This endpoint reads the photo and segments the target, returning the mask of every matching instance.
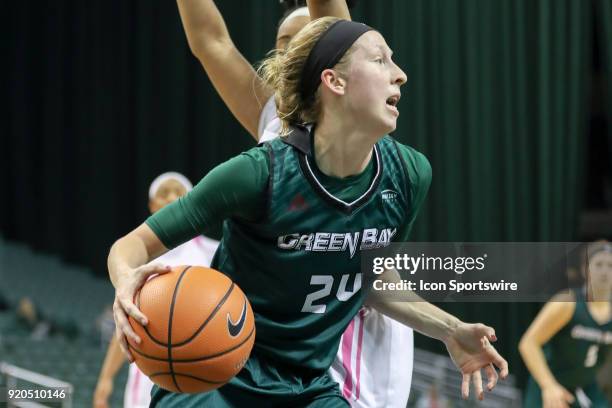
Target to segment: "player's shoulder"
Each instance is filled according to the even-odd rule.
[[[571,290],[565,290],[559,292],[552,296],[543,309],[548,314],[564,321],[569,321],[576,310],[577,303],[576,305],[577,297],[575,291]]]
[[[405,161],[417,168],[422,169],[429,169],[431,172],[431,166],[428,159],[424,154],[413,147],[399,142],[394,139],[393,140],[397,145],[400,152]]]
[[[269,142],[264,142],[241,153],[238,157],[253,162],[254,165],[265,165],[267,168],[268,164],[270,155],[270,145],[272,141],[267,141]]]
[[[422,183],[429,184],[432,176],[432,169],[429,161],[424,154],[413,147],[399,142],[390,136],[386,136],[385,139],[395,144],[400,155],[404,163],[408,177],[412,183]]]
[[[577,301],[577,294],[575,290],[570,289],[568,290],[564,290],[560,291],[553,295],[549,301],[550,302],[567,302],[571,303]]]

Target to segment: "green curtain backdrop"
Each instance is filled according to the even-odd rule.
[[[600,39],[601,54],[604,64],[607,80],[607,97],[608,119],[608,145],[609,149],[608,153],[609,161],[612,161],[612,0],[595,0],[595,11],[598,17],[598,25],[600,29],[597,33]]]
[[[589,3],[580,1],[533,0],[423,0],[387,2],[388,7],[377,7],[377,2],[364,2],[363,19],[382,31],[409,79],[403,90],[400,122],[395,137],[423,150],[432,161],[433,181],[426,212],[414,236],[421,240],[566,240],[575,238],[578,211],[582,201],[583,143],[590,41]]]
[[[76,1],[58,0],[46,2],[27,1],[10,3],[7,14],[5,39],[8,45],[4,60],[8,90],[9,109],[2,133],[3,160],[0,165],[8,187],[4,188],[0,202],[0,231],[10,238],[26,241],[40,249],[63,254],[67,260],[92,266],[101,274],[105,274],[105,258],[113,241],[140,223],[147,214],[147,192],[150,181],[164,170],[182,171],[196,182],[215,165],[253,145],[252,140],[233,118],[213,89],[199,64],[188,50],[175,1]],[[274,44],[277,19],[280,13],[276,2],[269,2],[267,11],[259,2],[221,1],[219,5],[227,20],[235,42],[249,60],[260,60]]]
[[[6,183],[0,201],[0,231],[8,238],[25,241],[39,249],[62,254],[69,261],[89,265],[102,275],[109,245],[143,220],[146,215],[147,187],[152,178],[164,170],[179,170],[196,180],[217,164],[254,144],[226,109],[188,49],[174,1],[33,1],[11,2],[5,15],[5,67],[9,106],[3,122],[0,167]],[[558,241],[576,239],[577,220],[583,197],[584,135],[591,25],[590,2],[571,0],[360,0],[353,17],[382,31],[409,79],[399,106],[401,115],[395,137],[426,153],[433,166],[433,185],[414,233],[415,240],[446,241]],[[279,12],[277,1],[217,1],[236,44],[250,61],[259,61],[272,46]],[[465,319],[484,321],[495,326],[502,340],[500,346],[515,369],[520,365],[515,346],[538,305],[456,305],[443,306]],[[606,6],[608,34],[612,18],[608,2]],[[439,344],[419,343],[439,350]]]
[[[377,2],[364,2],[358,17],[381,30],[394,52],[395,59],[408,74],[408,82],[403,89],[397,138],[424,151],[432,163],[433,173],[432,187],[422,215],[415,225],[414,239],[425,241],[560,241],[576,239],[578,216],[584,196],[584,153],[591,44],[590,2],[566,0],[422,0],[387,2],[388,7],[379,7]],[[526,372],[517,350],[517,343],[541,304],[457,304],[439,305],[468,321],[482,321],[495,327],[501,338],[499,346],[522,386],[526,379]],[[441,343],[417,335],[416,345],[441,352]]]

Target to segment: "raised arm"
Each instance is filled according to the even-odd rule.
[[[548,365],[542,349],[544,345],[570,321],[575,309],[575,304],[571,295],[564,294],[556,296],[542,308],[522,338],[519,344],[519,351],[527,367],[542,391],[542,398],[545,405],[567,407],[573,402],[574,398],[570,392],[557,382]]]
[[[382,313],[428,336],[443,341],[452,359],[462,374],[462,397],[466,399],[469,395],[470,382],[472,382],[479,400],[484,398],[480,368],[484,370],[488,377],[487,390],[493,389],[497,382],[498,376],[493,366],[500,368],[500,377],[505,378],[508,374],[508,364],[488,341],[496,341],[495,331],[491,328],[482,324],[468,324],[420,298],[415,292],[407,291],[402,292],[403,299],[388,299],[383,292],[372,290],[368,299],[369,304]],[[400,277],[396,270],[387,270],[379,277],[384,283],[400,283]]]
[[[257,131],[259,119],[263,106],[272,94],[271,90],[265,87],[252,66],[239,52],[232,41],[222,16],[212,0],[177,0],[180,15],[189,45],[192,52],[199,60],[215,88],[228,108],[245,129],[258,141]]]
[[[312,20],[327,16],[331,16],[349,20],[351,20],[350,12],[347,5],[346,0],[307,0],[307,4],[309,11]]]

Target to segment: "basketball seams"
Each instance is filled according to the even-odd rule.
[[[179,287],[182,280],[191,266],[187,266],[181,273],[176,283],[173,293],[173,295],[170,307],[168,322],[168,342],[167,340],[168,348],[168,354],[167,359],[172,379],[178,391],[182,392],[175,375],[173,367],[172,350],[172,333],[173,319],[174,309],[178,292]]]
[[[158,282],[146,291],[141,288],[135,296],[134,303],[156,324],[144,327],[135,321],[131,321],[145,341],[142,345],[128,344],[140,368],[161,387],[178,393],[204,392],[215,389],[231,380],[243,366],[252,349],[256,331],[254,322],[249,315],[253,313],[247,298],[236,283],[223,274],[208,268],[185,265],[173,268],[171,276]],[[240,331],[231,341],[230,313],[238,313],[240,302],[242,306],[239,321]],[[223,318],[225,311],[229,311],[227,323]],[[210,287],[210,294],[201,294]],[[208,336],[209,332],[213,332],[215,337]]]
[[[172,346],[173,347],[179,347],[184,345],[188,343],[194,339],[205,327],[216,314],[221,307],[229,297],[235,286],[234,282],[230,280],[230,286],[213,311],[209,316],[196,331],[191,337],[181,342],[174,344],[169,344],[159,340],[151,334],[146,326],[142,326],[145,332],[152,341],[157,344],[164,347]],[[140,296],[141,292],[139,290],[137,297],[137,305],[140,310]],[[182,274],[179,279],[179,281],[182,277]],[[187,267],[190,268],[191,266]]]
[[[230,348],[218,353],[206,356],[196,358],[186,359],[173,359],[172,361],[176,363],[184,363],[199,362],[211,359],[222,356],[231,352],[239,348],[246,343],[253,335],[255,331],[255,327],[252,327],[250,333],[239,343],[231,348]],[[134,351],[141,356],[150,360],[159,361],[167,361],[167,359],[153,356],[146,354],[139,350],[133,347],[129,347]]]
[[[177,373],[173,374],[180,377],[185,377],[189,378],[203,382],[210,384],[224,384],[229,380],[221,381],[214,381],[195,376],[187,374]],[[168,372],[157,372],[159,373],[154,373],[149,376],[150,378],[158,376],[166,375],[170,375],[172,373]]]
[[[216,306],[207,318],[202,324],[195,332],[192,336],[182,342],[171,345],[174,347],[179,347],[184,345],[192,341],[205,327],[215,316],[220,309],[227,300],[231,294],[235,286],[235,284],[232,280],[230,286],[225,294],[217,304]]]

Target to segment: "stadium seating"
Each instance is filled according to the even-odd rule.
[[[73,384],[75,390],[73,407],[91,406],[92,397],[106,350],[106,342],[101,340],[97,322],[104,309],[111,305],[114,293],[112,286],[107,280],[94,276],[89,270],[65,264],[56,257],[34,252],[24,245],[7,241],[0,238],[0,298],[4,299],[11,309],[0,312],[0,360],[39,373]],[[15,309],[23,298],[29,298],[36,306],[36,312],[53,325],[53,329],[47,337],[37,340],[31,337],[31,328],[16,316]],[[111,406],[122,406],[123,389],[127,376],[127,367],[124,367],[116,379]]]

